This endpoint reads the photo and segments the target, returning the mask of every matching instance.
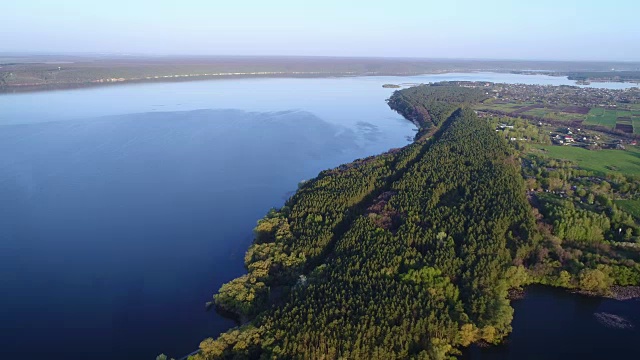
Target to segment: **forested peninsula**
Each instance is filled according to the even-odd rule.
[[[199,352],[189,357],[193,360],[230,358],[397,359],[442,359],[461,354],[461,349],[473,343],[498,344],[510,333],[513,314],[509,292],[533,282],[605,295],[613,285],[637,285],[640,281],[639,249],[632,247],[617,248],[609,244],[638,235],[638,226],[632,217],[604,198],[581,206],[551,192],[531,193],[531,184],[585,176],[578,168],[548,166],[540,157],[533,157],[498,133],[492,119],[480,118],[472,108],[488,98],[484,88],[443,83],[397,90],[388,101],[389,106],[420,127],[412,145],[321,172],[316,178],[304,183],[282,208],[270,211],[255,227],[255,240],[244,257],[248,273],[223,285],[210,304],[237,315],[243,324],[201,344]],[[553,171],[559,167],[563,176]]]

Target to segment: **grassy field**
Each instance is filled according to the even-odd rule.
[[[542,107],[530,109],[520,113],[517,111],[535,104],[529,103],[496,103],[488,101],[475,107],[478,110],[488,110],[501,111],[507,113],[511,113],[515,116],[524,115],[528,115],[551,120],[562,121],[573,121],[587,118],[584,114],[562,112],[557,109],[551,108],[546,108]]]
[[[525,114],[552,120],[561,121],[573,121],[578,119],[584,119],[586,115],[571,113],[567,113],[558,111],[551,109],[535,109],[524,112]]]
[[[625,116],[623,115],[618,115],[619,111],[615,110],[609,110],[601,108],[594,108],[590,110],[585,121],[585,124],[590,124],[606,126],[611,128],[615,127],[616,122],[618,116]],[[624,111],[620,113],[624,113],[629,114],[629,112]]]
[[[637,218],[640,219],[640,200],[615,200],[616,205],[625,211]]]
[[[475,107],[479,110],[491,110],[502,111],[508,113],[512,112],[526,105],[520,104],[514,104],[508,103],[506,104],[502,103],[484,102],[486,103],[479,104]]]
[[[629,175],[640,175],[640,149],[633,146],[628,146],[626,150],[589,150],[582,148],[571,146],[539,146],[534,147],[538,149],[544,150],[543,154],[548,157],[558,159],[568,160],[574,162],[581,168],[603,174],[613,172],[617,172]]]
[[[544,117],[548,114],[552,112],[552,110],[543,108],[538,108],[530,110],[523,112],[526,114],[538,117]]]
[[[633,118],[632,122],[634,127],[634,133],[638,134],[639,132],[640,134],[640,117],[636,117],[638,118]]]

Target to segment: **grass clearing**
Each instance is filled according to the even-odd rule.
[[[634,129],[634,133],[636,134],[640,133],[640,118],[634,118],[632,121]]]
[[[556,109],[544,108],[536,108],[534,109],[528,110],[522,113],[523,114],[551,120],[560,121],[565,121],[570,122],[578,120],[584,120],[586,115],[580,114],[563,112]]]
[[[501,112],[511,113],[525,106],[525,105],[520,104],[502,103],[484,103],[479,105],[475,107],[480,110],[487,109],[485,110],[503,111]]]
[[[523,113],[526,114],[538,117],[545,117],[549,112],[550,114],[551,110],[543,108],[538,108],[530,110],[529,110]]]
[[[473,107],[477,110],[500,111],[509,114],[514,117],[518,117],[522,115],[532,116],[543,119],[572,122],[577,120],[582,122],[586,118],[585,114],[574,111],[570,111],[575,107],[568,106],[568,111],[566,112],[562,110],[566,107],[560,105],[553,107],[545,107],[538,104],[523,102],[525,103],[504,103],[489,101],[484,102]]]
[[[627,146],[627,150],[588,150],[583,148],[572,146],[558,146],[548,145],[546,146],[538,145],[534,147],[540,150],[544,150],[543,155],[552,158],[557,159],[568,160],[576,163],[581,168],[603,174],[614,172],[618,172],[628,175],[640,175],[640,149],[634,146]]]
[[[640,200],[615,200],[615,204],[626,212],[630,214],[638,219],[640,219]]]

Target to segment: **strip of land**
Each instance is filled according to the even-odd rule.
[[[313,77],[391,75],[414,75],[432,73],[486,71],[506,72],[536,68],[544,68],[553,71],[568,71],[578,68],[593,71],[602,71],[614,67],[622,69],[637,69],[640,65],[631,63],[532,61],[413,59],[403,58],[345,58],[323,57],[279,57],[195,56],[189,57],[151,56],[43,55],[0,55],[0,94],[27,91],[37,91],[144,82],[188,81],[210,79],[250,77]]]

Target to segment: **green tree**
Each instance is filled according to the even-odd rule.
[[[579,274],[579,285],[582,289],[598,293],[605,293],[609,291],[609,289],[613,282],[609,277],[609,276],[602,271],[598,269],[583,269]]]

